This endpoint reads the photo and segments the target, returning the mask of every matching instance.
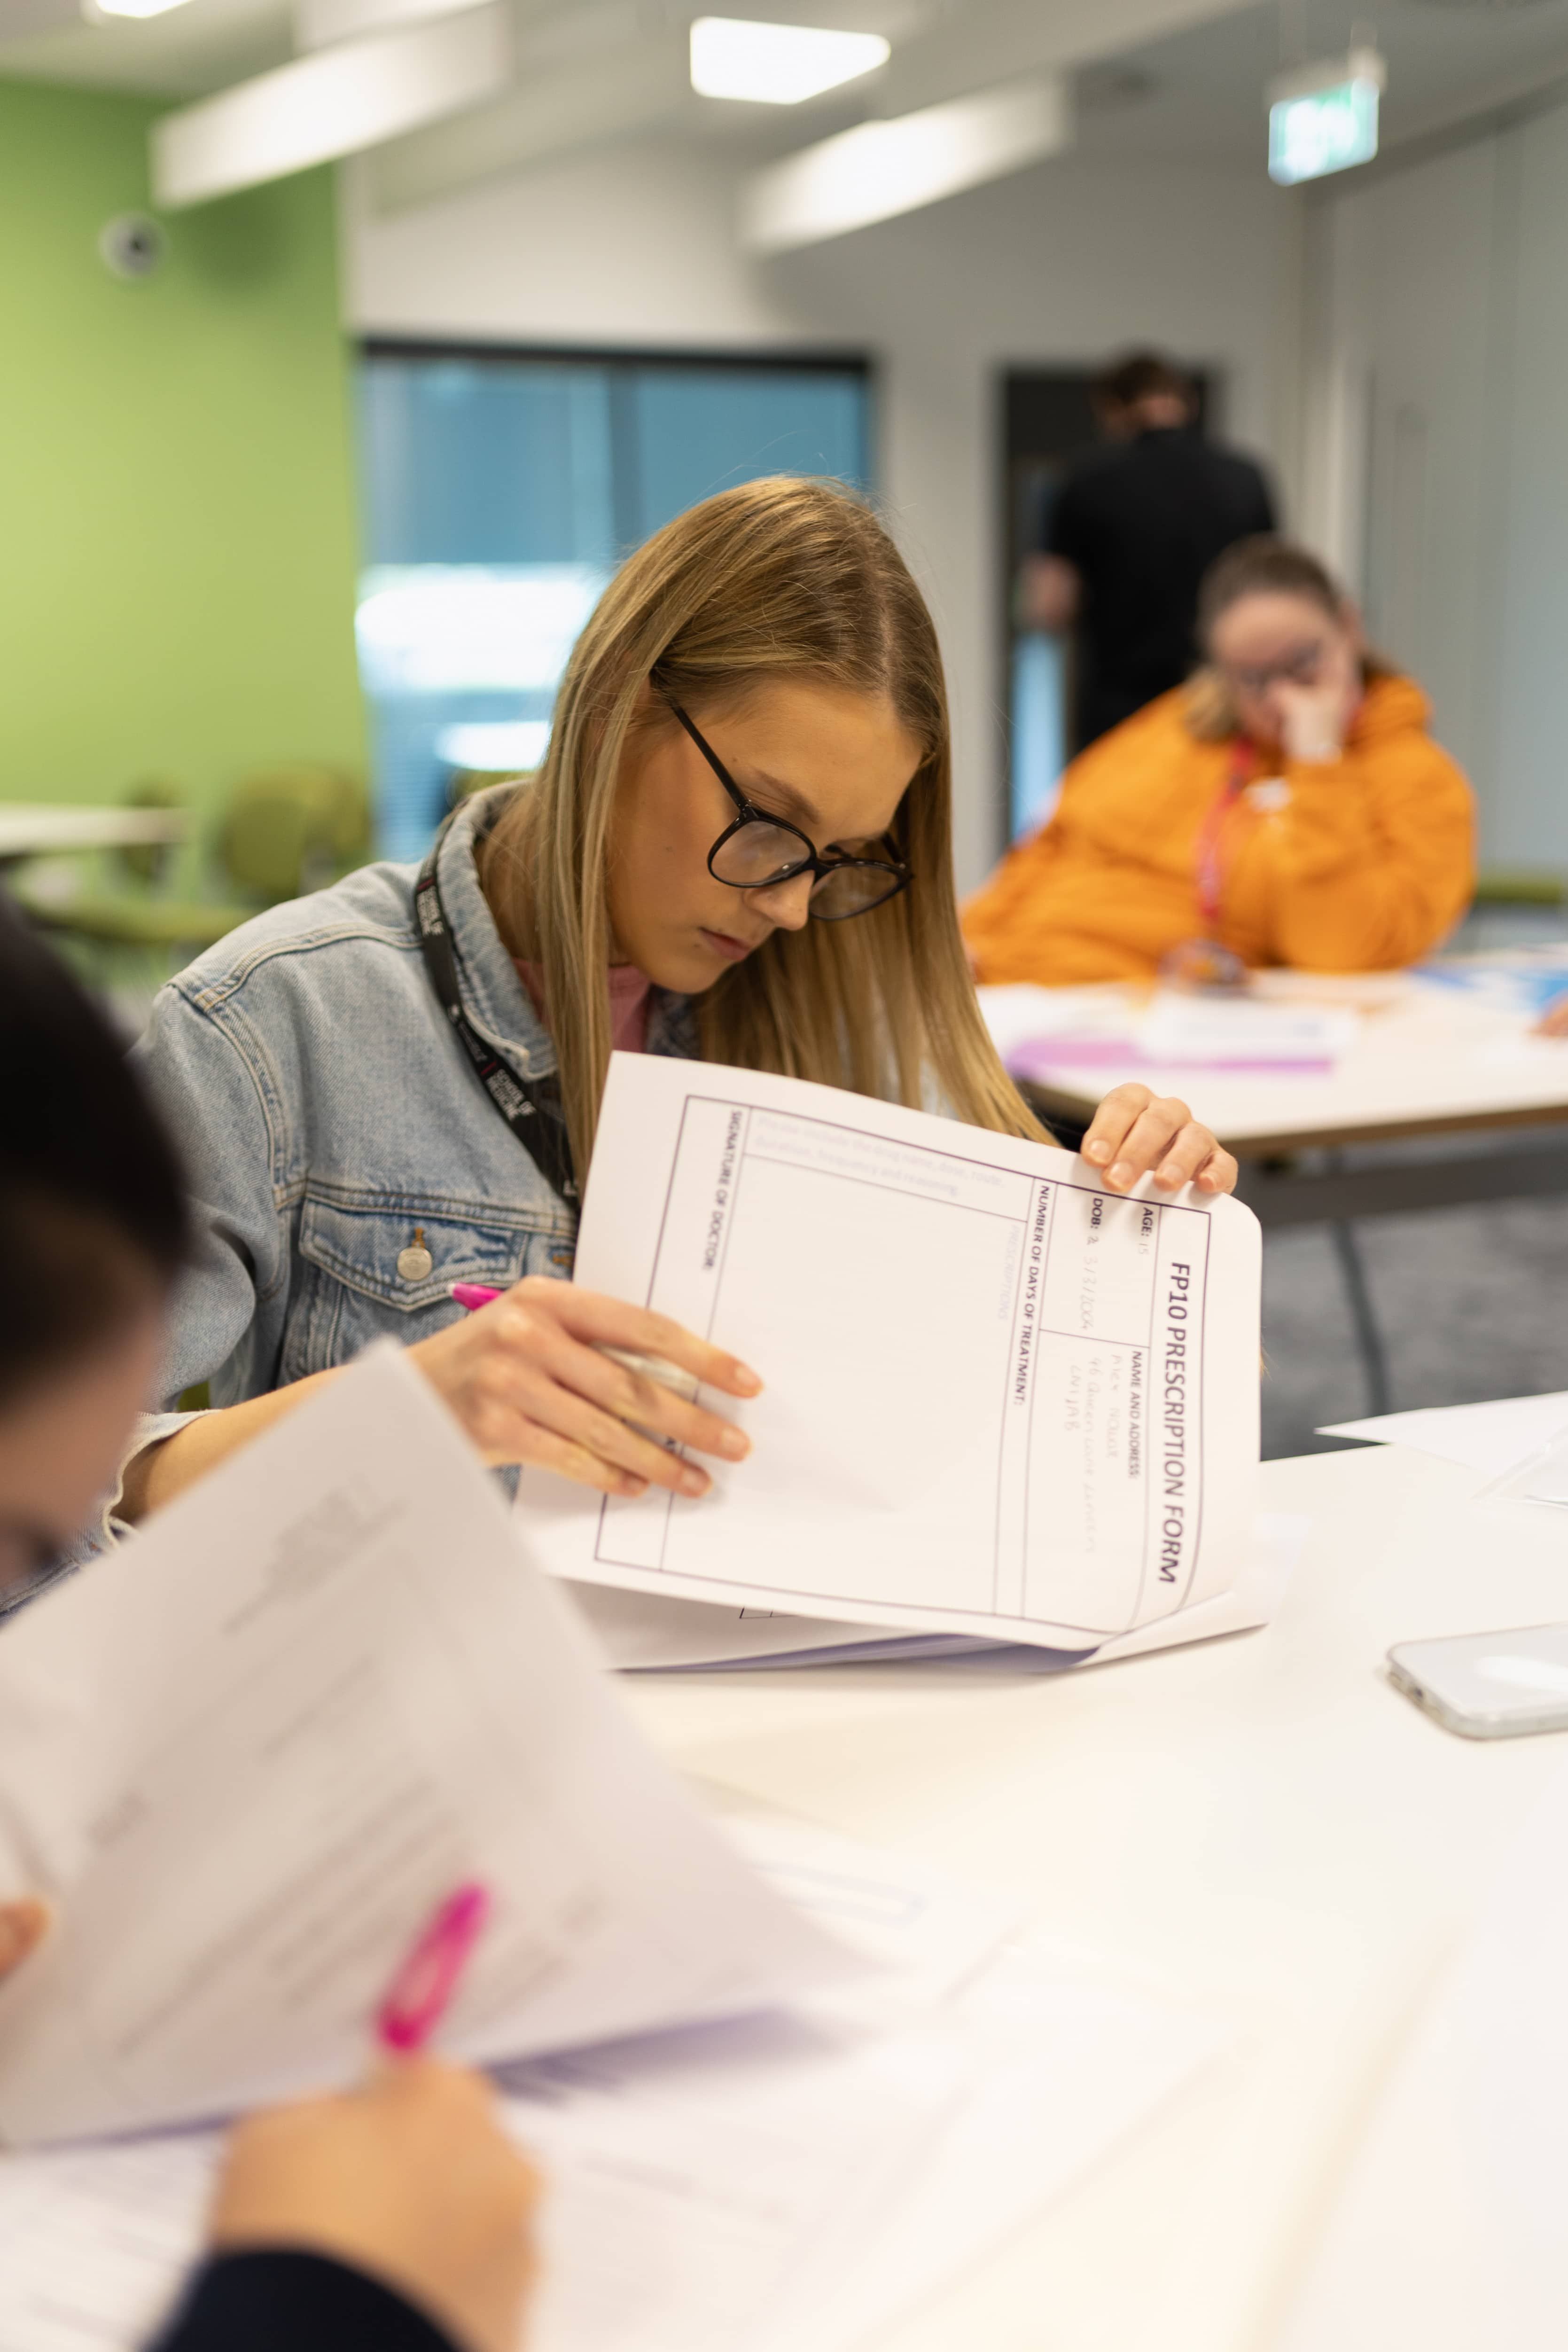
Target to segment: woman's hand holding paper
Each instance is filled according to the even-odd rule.
[[[1145,1085],[1130,1082],[1115,1087],[1101,1104],[1081,1146],[1082,1156],[1092,1165],[1104,1169],[1107,1188],[1124,1192],[1151,1171],[1156,1187],[1171,1192],[1190,1181],[1210,1195],[1233,1192],[1239,1174],[1237,1160],[1219,1145],[1212,1131],[1192,1118],[1187,1104],[1176,1097],[1156,1097]]]
[[[534,1464],[612,1495],[636,1496],[652,1484],[695,1497],[709,1489],[708,1475],[659,1440],[737,1462],[749,1452],[749,1441],[734,1425],[601,1351],[608,1349],[665,1360],[706,1386],[741,1399],[757,1395],[762,1383],[747,1367],[663,1316],[551,1279],[536,1277],[520,1282],[490,1304],[409,1351],[481,1454],[492,1465]]]

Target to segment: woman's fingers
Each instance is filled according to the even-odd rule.
[[[643,1356],[665,1359],[706,1385],[739,1397],[756,1396],[764,1385],[757,1373],[738,1359],[700,1339],[667,1317],[604,1296],[540,1277],[520,1284],[507,1295],[554,1314],[561,1328],[592,1347],[612,1346]],[[539,1295],[550,1292],[567,1294],[556,1301]]]
[[[542,1333],[538,1360],[560,1384],[621,1422],[652,1433],[656,1437],[733,1461],[745,1459],[751,1450],[750,1440],[737,1427],[647,1372],[632,1369],[595,1348],[584,1345],[561,1329]]]
[[[37,1947],[48,1930],[51,1915],[47,1905],[37,1897],[24,1897],[0,1902],[0,1979],[11,1972]]]
[[[1228,1194],[1235,1191],[1239,1179],[1239,1164],[1234,1156],[1216,1144],[1194,1180],[1197,1188],[1214,1194]]]
[[[684,1479],[664,1445],[688,1446],[737,1462],[750,1453],[750,1442],[737,1427],[651,1374],[620,1360],[574,1336],[567,1325],[576,1317],[553,1311],[557,1302],[548,1296],[523,1299],[513,1294],[512,1313],[497,1321],[502,1338],[515,1353],[519,1370],[519,1401],[530,1413],[655,1483],[706,1493],[708,1481],[700,1472]],[[661,1318],[643,1317],[660,1349],[681,1340],[731,1367],[735,1362]],[[591,1310],[621,1304],[590,1297],[587,1323],[603,1322]],[[554,1408],[551,1387],[575,1402],[570,1411]],[[638,1432],[651,1433],[654,1444]],[[567,1286],[550,1284],[551,1293]]]
[[[1112,1090],[1101,1103],[1081,1147],[1082,1155],[1093,1165],[1105,1169],[1108,1181],[1122,1190],[1155,1164],[1165,1145],[1188,1117],[1186,1106],[1173,1099],[1163,1104],[1145,1085],[1128,1081]],[[1151,1119],[1151,1113],[1179,1113],[1179,1118]],[[1152,1157],[1149,1152],[1151,1139],[1155,1139]]]
[[[1190,1182],[1202,1181],[1207,1191],[1230,1190],[1235,1181],[1236,1164],[1229,1154],[1222,1151],[1210,1130],[1190,1118],[1174,1138],[1155,1170],[1154,1181],[1159,1188],[1173,1190]],[[1217,1182],[1211,1180],[1228,1169],[1229,1182]]]
[[[625,1499],[633,1499],[646,1491],[647,1481],[599,1457],[585,1448],[537,1423],[526,1423],[517,1433],[512,1449],[505,1454],[505,1460],[527,1466],[547,1469],[573,1482]]]
[[[1105,1170],[1107,1184],[1113,1189],[1125,1190],[1163,1163],[1176,1139],[1192,1124],[1188,1106],[1176,1097],[1156,1097],[1147,1087],[1130,1081],[1116,1088],[1102,1102],[1082,1146],[1083,1158]]]
[[[495,1465],[533,1462],[605,1492],[634,1496],[651,1484],[694,1497],[707,1493],[711,1480],[678,1449],[688,1447],[737,1462],[750,1451],[749,1441],[732,1424],[636,1366],[616,1360],[610,1349],[642,1359],[663,1357],[690,1379],[753,1395],[761,1385],[750,1370],[663,1317],[551,1280],[531,1279],[412,1350],[485,1457]]]
[[[1175,1189],[1193,1181],[1213,1192],[1231,1191],[1237,1179],[1236,1162],[1207,1128],[1192,1119],[1187,1105],[1177,1097],[1157,1097],[1145,1086],[1131,1082],[1115,1088],[1102,1103],[1081,1147],[1083,1158],[1104,1170],[1107,1188],[1125,1192],[1151,1171],[1161,1189]]]
[[[557,1381],[538,1362],[497,1349],[472,1381],[463,1418],[473,1441],[491,1464],[534,1463],[558,1468],[576,1480],[618,1495],[640,1492],[650,1483],[695,1496],[707,1491],[706,1475]]]
[[[548,1429],[601,1461],[650,1484],[695,1496],[706,1494],[711,1482],[704,1470],[640,1432],[552,1375],[541,1363],[526,1363],[509,1368],[509,1384],[517,1411],[522,1419]]]

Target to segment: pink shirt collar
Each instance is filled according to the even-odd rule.
[[[611,965],[608,974],[612,1044],[617,1050],[638,1052],[645,1050],[652,982],[634,964]],[[540,1020],[549,1027],[541,966],[523,959],[512,960]]]

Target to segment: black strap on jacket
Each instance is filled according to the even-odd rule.
[[[461,1002],[455,953],[437,878],[438,860],[452,818],[448,819],[423,864],[415,887],[414,903],[422,952],[434,992],[494,1105],[558,1194],[575,1208],[580,1193],[557,1075],[533,1081],[514,1071],[470,1022]],[[481,841],[490,826],[486,824],[477,837]]]

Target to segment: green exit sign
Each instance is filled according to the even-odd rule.
[[[1270,88],[1269,172],[1275,183],[1291,185],[1363,163],[1377,153],[1379,101],[1385,78],[1384,60],[1373,50],[1359,50],[1337,60],[1279,80]]]

